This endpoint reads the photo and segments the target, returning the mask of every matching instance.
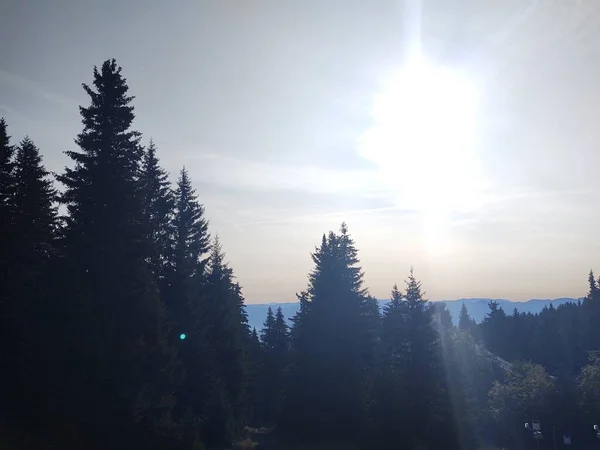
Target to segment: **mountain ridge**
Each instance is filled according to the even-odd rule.
[[[539,313],[545,307],[551,304],[556,307],[569,302],[576,303],[584,298],[582,297],[577,298],[565,297],[561,297],[553,299],[531,299],[526,301],[520,302],[503,299],[481,298],[476,297],[472,298],[463,298],[451,300],[441,300],[432,302],[438,303],[440,302],[445,303],[452,316],[454,323],[457,324],[459,313],[464,302],[470,316],[478,323],[482,321],[489,310],[488,304],[491,300],[496,301],[506,314],[511,314],[515,307],[518,311],[532,314]],[[281,306],[284,316],[289,320],[298,310],[299,306],[299,302],[275,302],[273,303],[246,304],[249,326],[258,330],[262,328],[269,307],[275,309]],[[389,300],[387,299],[376,299],[382,308]]]

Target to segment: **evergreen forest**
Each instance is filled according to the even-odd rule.
[[[480,324],[471,319],[464,304],[456,327],[442,302],[429,302],[416,270],[398,272],[398,284],[390,286],[389,300],[381,310],[364,282],[359,251],[346,224],[317,237],[305,289],[297,294],[301,310],[292,318],[284,317],[281,309],[268,311],[262,329],[249,329],[242,288],[226,258],[227,242],[220,242],[188,170],[169,175],[161,166],[161,149],[135,128],[134,98],[119,65],[112,59],[93,69],[90,84],[82,84],[89,102],[80,107],[81,129],[67,155],[70,162],[61,173],[50,173],[43,164],[43,143],[30,136],[14,142],[7,121],[0,120],[0,450],[33,449],[98,450],[120,449],[173,450],[250,448],[265,449],[496,449],[564,448],[564,436],[570,437],[574,449],[600,448],[595,424],[600,425],[600,279],[582,273],[582,302],[548,307],[538,314],[504,311],[491,301],[488,315]],[[536,442],[532,430],[523,425],[539,421],[543,438]]]

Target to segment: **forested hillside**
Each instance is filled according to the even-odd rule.
[[[382,310],[365,285],[358,250],[346,224],[317,237],[305,290],[297,294],[300,306],[289,327],[281,309],[269,309],[261,329],[249,328],[242,290],[225,256],[226,242],[220,243],[202,203],[202,193],[192,189],[192,173],[167,174],[160,165],[160,149],[135,128],[134,99],[119,66],[112,59],[94,69],[91,84],[82,85],[90,100],[80,108],[82,127],[67,155],[71,163],[56,176],[47,171],[34,135],[15,142],[4,119],[0,123],[0,445],[12,449],[193,449],[261,445],[284,449],[292,443],[310,448],[323,443],[354,448],[435,449],[532,448],[533,436],[523,423],[539,419],[544,438],[540,448],[562,447],[562,436],[569,436],[580,449],[600,445],[592,425],[600,423],[600,287],[591,271],[584,301],[545,308],[539,313],[506,313],[492,301],[486,318],[478,325],[463,307],[455,327],[444,303],[429,303],[415,272],[398,273],[398,285],[390,286],[390,300]],[[499,366],[483,348],[512,363],[509,368]]]
[[[467,299],[447,300],[438,300],[445,304],[447,309],[451,313],[454,325],[458,325],[458,318],[463,305],[464,304],[471,318],[479,323],[486,317],[489,310],[489,304],[492,300],[498,303],[498,306],[506,312],[512,312],[515,308],[520,313],[527,313],[538,314],[546,307],[553,305],[554,308],[566,303],[576,303],[584,299],[582,298],[533,299],[526,301],[512,301],[504,299],[474,298],[465,298]],[[250,327],[261,327],[269,307],[274,310],[281,307],[285,317],[288,320],[298,312],[300,306],[299,302],[282,302],[280,303],[254,303],[246,305],[248,316],[248,320]],[[383,299],[377,298],[380,309],[383,309],[390,299]]]

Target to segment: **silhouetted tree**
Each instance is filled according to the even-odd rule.
[[[216,237],[211,243],[205,212],[184,167],[173,190],[152,142],[144,150],[140,133],[133,129],[134,111],[127,83],[114,59],[93,70],[93,85],[83,85],[90,104],[80,108],[83,127],[76,140],[77,150],[66,152],[72,163],[57,177],[63,188],[58,195],[36,145],[27,137],[13,147],[3,118],[0,123],[0,447],[31,449],[57,446],[69,450],[119,448],[177,449],[230,448],[248,426],[278,425],[277,433],[343,444],[361,442],[368,447],[451,448],[473,450],[493,444],[516,448],[531,445],[531,435],[523,435],[522,423],[536,418],[558,434],[572,434],[578,443],[595,440],[591,428],[600,414],[600,286],[592,271],[588,275],[589,291],[584,300],[545,308],[540,313],[505,313],[497,302],[491,300],[486,318],[477,326],[463,302],[456,329],[444,302],[429,303],[411,269],[404,294],[395,286],[381,316],[377,302],[364,287],[358,252],[345,224],[324,236],[313,254],[307,289],[297,295],[300,305],[289,330],[281,309],[269,310],[261,334],[249,330],[242,291]],[[64,205],[67,214],[57,218],[57,199]]]
[[[248,385],[249,361],[247,344],[249,335],[247,320],[241,288],[234,278],[232,269],[226,264],[219,240],[215,238],[208,261],[206,277],[201,292],[201,327],[206,330],[205,340],[212,352],[210,372],[211,387],[207,409],[205,413],[206,421],[202,428],[208,444],[230,444],[233,439],[243,428],[248,417]]]
[[[447,389],[439,336],[432,323],[432,311],[421,290],[421,283],[417,281],[411,269],[406,285],[405,300],[407,304],[407,341],[409,349],[406,360],[407,376],[411,380],[410,393],[407,399],[406,406],[411,413],[406,424],[408,428],[412,430],[412,439],[418,442],[429,442],[433,445],[443,442],[451,446],[454,441],[453,426],[450,421],[451,407]]]
[[[202,283],[205,272],[207,257],[210,247],[210,236],[208,230],[208,222],[204,216],[204,208],[199,202],[195,191],[192,187],[187,171],[184,167],[180,173],[175,192],[175,209],[172,219],[171,227],[173,232],[172,247],[169,252],[166,273],[166,302],[171,313],[175,325],[172,339],[178,339],[179,334],[188,332],[194,328],[194,317],[193,310],[197,307],[199,287]]]
[[[8,288],[10,283],[10,279],[8,271],[9,267],[9,257],[11,253],[11,248],[14,243],[11,236],[13,223],[12,200],[14,193],[14,175],[13,171],[14,167],[14,148],[10,143],[10,136],[8,135],[7,124],[4,118],[0,118],[0,248],[4,249],[0,253],[0,341],[5,342],[10,338],[4,335],[2,330],[7,331],[8,324],[4,322],[8,317]],[[2,358],[2,353],[0,353],[0,358]]]
[[[470,316],[466,307],[465,303],[463,301],[461,308],[459,316],[458,327],[461,330],[473,334],[474,329],[476,328],[476,324],[474,320]]]
[[[279,417],[285,393],[286,374],[289,362],[289,332],[281,308],[278,308],[275,315],[269,306],[261,336],[263,351],[263,360],[261,366],[261,424],[266,425],[273,425]]]
[[[581,325],[583,329],[582,335],[583,347],[588,350],[596,350],[600,348],[600,328],[598,325],[600,322],[600,290],[598,287],[598,282],[594,278],[593,272],[590,271],[589,277],[590,289],[582,304],[581,312],[582,316]]]
[[[405,440],[410,434],[410,430],[404,425],[410,412],[406,405],[410,387],[406,362],[410,348],[408,338],[408,305],[398,287],[394,285],[391,292],[391,299],[383,308],[380,360],[378,365],[379,369],[375,382],[374,399],[374,415],[376,426],[373,439],[390,442],[399,442]]]
[[[483,340],[486,346],[489,350],[503,358],[510,358],[507,341],[498,339],[498,336],[507,336],[507,331],[508,331],[506,314],[496,301],[489,301],[489,312],[483,321],[480,326]]]
[[[47,270],[54,247],[56,223],[55,191],[44,167],[38,150],[32,140],[25,137],[17,148],[10,192],[5,204],[10,224],[10,249],[5,249],[8,266],[4,269],[8,280],[2,291],[2,338],[0,344],[0,352],[2,363],[2,402],[10,411],[10,417],[22,420],[35,418],[45,384],[39,375],[48,369],[42,363],[45,353],[45,336],[53,332],[53,327],[46,318],[48,297],[47,292]]]
[[[161,282],[165,275],[165,267],[173,247],[174,230],[173,229],[174,195],[166,172],[160,167],[154,142],[151,140],[143,156],[141,168],[140,182],[143,196],[143,217],[150,248],[149,252],[151,256],[149,262],[157,282]]]
[[[56,402],[66,420],[77,425],[82,445],[98,447],[139,445],[143,442],[156,446],[160,441],[158,435],[177,434],[176,425],[171,418],[176,365],[173,350],[167,346],[163,307],[147,261],[149,256],[143,217],[143,206],[139,178],[143,150],[139,144],[140,133],[131,129],[134,116],[127,85],[115,60],[107,60],[100,69],[94,68],[93,86],[83,85],[91,101],[90,107],[80,107],[84,129],[75,140],[81,151],[67,151],[74,165],[58,177],[64,188],[61,199],[67,209],[62,249],[64,256],[61,267],[62,276],[55,298],[62,306],[62,319],[67,321],[62,338],[58,343],[69,372],[57,374],[57,383],[62,383],[61,396]],[[113,430],[98,434],[97,430]]]
[[[356,249],[345,224],[341,225],[339,234],[331,232],[323,236],[321,244],[312,255],[315,266],[309,277],[309,284],[301,310],[294,323],[294,358],[287,400],[281,427],[307,435],[335,435],[359,432],[364,419],[368,402],[368,371],[366,365],[371,343],[362,341],[361,337],[369,334],[369,323],[365,315],[366,290],[362,286],[363,282]]]
[[[14,190],[12,199],[14,228],[12,237],[18,244],[12,259],[12,269],[20,274],[20,282],[24,285],[33,285],[38,277],[43,273],[53,251],[57,223],[56,192],[46,170],[42,164],[42,159],[37,148],[31,139],[25,137],[17,148],[14,175]]]
[[[208,322],[203,287],[206,282],[206,263],[210,249],[210,237],[203,207],[197,197],[185,167],[181,170],[174,193],[170,193],[165,174],[158,166],[153,145],[147,150],[143,163],[142,180],[146,218],[154,217],[154,221],[148,222],[153,259],[151,263],[156,277],[160,280],[161,294],[168,311],[171,328],[168,341],[176,345],[186,376],[178,391],[178,414],[185,418],[189,441],[196,442],[210,437],[205,434],[203,422],[211,419],[208,406],[214,393],[213,368],[214,350],[208,341]]]
[[[256,329],[254,327],[249,337],[248,349],[247,386],[248,425],[256,427],[262,426],[262,408],[264,404],[262,392],[262,381],[261,377],[262,371],[262,365],[264,361],[263,348]]]

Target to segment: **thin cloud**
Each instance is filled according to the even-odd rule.
[[[69,109],[77,108],[79,106],[79,102],[71,98],[65,96],[50,92],[42,85],[38,83],[25,78],[21,76],[10,73],[4,70],[0,69],[0,83],[8,86],[11,88],[20,90],[30,94],[32,93],[48,101],[59,105]]]
[[[13,118],[27,123],[27,119],[18,111],[11,107],[3,104],[0,104],[0,115],[2,115],[1,111]]]
[[[391,195],[390,190],[378,176],[378,172],[371,170],[343,170],[311,166],[290,165],[243,160],[239,158],[208,153],[194,155],[186,161],[186,165],[195,178],[211,184],[230,188],[264,190],[291,190],[322,194],[342,194],[366,198],[385,198]]]
[[[284,217],[274,218],[265,220],[245,222],[236,224],[236,226],[243,226],[264,225],[284,223],[294,223],[307,222],[312,223],[324,221],[327,221],[333,218],[338,218],[344,220],[348,220],[354,217],[367,215],[386,216],[386,213],[394,212],[394,215],[410,215],[416,211],[406,210],[396,207],[381,207],[379,208],[369,208],[357,210],[336,211],[328,213],[306,214]]]

